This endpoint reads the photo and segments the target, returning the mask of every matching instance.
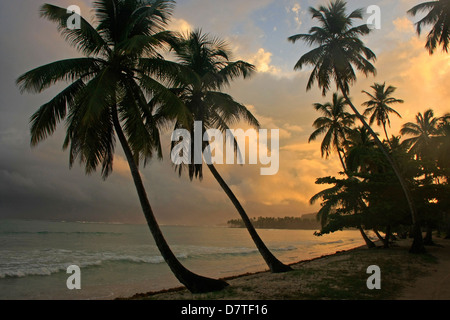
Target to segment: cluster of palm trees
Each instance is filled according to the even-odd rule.
[[[321,133],[325,135],[321,146],[322,156],[328,157],[332,149],[336,149],[347,179],[339,180],[333,178],[319,179],[317,183],[328,183],[335,184],[334,188],[318,194],[311,199],[314,203],[320,196],[326,200],[318,216],[325,224],[329,212],[337,207],[343,213],[348,214],[351,208],[355,216],[360,210],[367,209],[368,199],[362,193],[362,188],[357,182],[371,180],[365,175],[386,171],[386,163],[397,179],[393,184],[398,184],[407,203],[411,218],[414,240],[410,251],[417,253],[425,251],[420,224],[417,200],[413,196],[412,189],[414,184],[405,177],[405,168],[399,165],[400,157],[397,153],[399,138],[389,139],[386,126],[390,126],[389,113],[401,115],[388,105],[404,102],[391,96],[396,88],[377,83],[372,86],[373,93],[362,91],[371,98],[364,104],[367,108],[364,114],[360,113],[349,97],[350,86],[357,80],[355,69],[367,76],[376,74],[376,70],[372,62],[376,61],[376,56],[359,37],[369,34],[371,30],[365,23],[355,27],[354,21],[363,19],[363,10],[359,9],[347,14],[345,1],[337,0],[327,5],[309,9],[313,19],[320,24],[311,28],[309,34],[298,34],[288,38],[292,43],[302,40],[315,48],[303,55],[296,64],[295,69],[300,69],[310,65],[313,69],[307,85],[307,90],[311,89],[316,81],[324,97],[330,89],[333,81],[342,96],[335,92],[331,103],[313,105],[323,115],[314,122],[315,129],[309,140],[315,140]],[[428,11],[428,15],[417,23],[417,31],[420,36],[423,25],[432,25],[426,45],[431,55],[438,45],[442,45],[444,52],[448,50],[450,31],[450,0],[441,0],[428,2],[418,5],[408,11],[412,16],[422,11]],[[414,124],[406,124],[400,133],[405,134],[416,134],[416,137],[405,140],[403,146],[426,138],[418,138],[416,133],[421,130]],[[442,158],[447,142],[446,129],[442,129],[437,139],[443,140],[439,148],[435,145]],[[371,126],[375,122],[383,127],[386,138],[386,145],[382,142]],[[362,231],[361,222],[354,219],[347,225],[357,226]],[[350,129],[355,119],[361,121],[362,127]],[[443,128],[447,128],[448,116],[439,119]],[[374,155],[374,149],[383,156],[383,161]],[[345,112],[345,106],[349,107],[353,113]],[[408,151],[415,153],[416,149],[413,145]],[[417,122],[422,121],[424,116],[418,115]],[[342,227],[342,223],[334,226],[338,229]],[[369,124],[364,116],[370,116]],[[377,200],[384,201],[381,196]],[[340,193],[341,198],[335,196]],[[341,190],[347,191],[344,195]]]
[[[363,229],[371,229],[383,242],[386,248],[389,244],[389,240],[394,232],[404,235],[411,223],[406,204],[401,194],[401,187],[396,180],[391,168],[383,156],[373,138],[365,127],[355,126],[355,117],[346,111],[348,105],[343,97],[334,92],[332,102],[313,105],[322,115],[313,124],[316,129],[308,139],[312,141],[323,135],[321,146],[322,156],[327,157],[334,151],[338,154],[342,167],[344,178],[326,177],[317,179],[316,184],[327,184],[332,186],[318,193],[311,198],[311,203],[322,201],[318,215],[322,228],[320,235],[340,230],[344,228],[358,228],[369,247],[376,246],[365,233]],[[379,126],[383,127],[386,137],[383,142],[384,146],[399,165],[402,175],[408,183],[418,210],[419,222],[426,227],[425,245],[433,244],[431,236],[434,229],[448,231],[448,205],[450,166],[449,137],[450,113],[440,117],[435,117],[432,109],[417,114],[415,122],[404,123],[400,131],[401,136],[388,136],[386,126],[390,123],[389,114],[401,115],[389,105],[404,102],[391,96],[396,88],[382,84],[374,84],[372,93],[363,91],[371,98],[362,104],[368,106],[364,114],[370,117],[370,123],[377,121]],[[385,231],[385,237],[380,236],[379,230]]]
[[[316,81],[324,96],[330,90],[332,82],[335,82],[337,89],[341,91],[344,99],[352,111],[354,116],[361,122],[365,130],[367,130],[395,173],[397,179],[400,184],[408,204],[413,226],[414,239],[410,252],[424,252],[423,240],[416,206],[409,186],[402,174],[396,161],[388,151],[364,117],[353,104],[349,97],[350,86],[357,80],[355,69],[367,76],[376,74],[376,70],[372,62],[376,61],[376,56],[359,37],[369,34],[371,30],[367,24],[362,24],[354,27],[354,21],[363,19],[363,10],[359,9],[347,14],[346,9],[346,2],[342,0],[335,0],[327,6],[321,6],[317,9],[311,7],[309,10],[313,19],[318,20],[319,26],[312,27],[309,34],[297,34],[287,39],[294,43],[301,39],[311,46],[316,46],[313,50],[303,55],[296,64],[295,69],[301,69],[305,66],[314,67],[307,85],[307,90],[310,90]],[[426,46],[432,54],[438,45],[442,45],[444,50],[448,50],[449,26],[449,0],[441,0],[424,3],[416,6],[408,12],[415,16],[418,12],[429,10],[428,15],[417,23],[417,31],[420,35],[423,26],[433,24]],[[378,119],[374,115],[373,120]],[[383,119],[379,118],[381,124]]]
[[[222,90],[237,78],[248,78],[255,70],[254,66],[243,61],[233,61],[230,50],[225,42],[197,30],[182,35],[166,29],[175,4],[173,0],[98,0],[94,2],[96,26],[81,17],[81,27],[77,29],[67,28],[67,22],[70,15],[65,8],[47,4],[41,6],[41,16],[56,23],[65,40],[81,53],[82,57],[57,61],[34,69],[19,77],[17,83],[22,91],[40,92],[59,82],[71,83],[52,99],[40,107],[31,119],[31,144],[36,145],[54,133],[58,124],[65,120],[67,130],[63,148],[69,149],[70,167],[79,160],[88,175],[100,168],[104,180],[112,173],[117,138],[122,148],[129,166],[145,218],[158,248],[177,279],[193,293],[220,290],[228,285],[225,281],[203,277],[188,270],[177,260],[165,239],[153,213],[139,169],[154,157],[162,157],[160,138],[161,128],[169,126],[193,131],[194,121],[202,121],[204,130],[211,128],[225,130],[236,121],[243,120],[256,127],[260,124],[248,109]],[[362,19],[362,9],[347,15],[345,1],[337,0],[327,6],[309,10],[322,26],[311,29],[311,33],[292,36],[289,41],[304,40],[319,47],[301,57],[295,68],[300,69],[307,64],[314,67],[308,85],[308,90],[317,81],[325,96],[334,80],[343,97],[336,95],[332,104],[315,106],[329,118],[340,117],[339,110],[333,110],[333,105],[350,106],[354,115],[347,114],[341,123],[318,121],[316,137],[323,132],[318,128],[330,126],[335,133],[328,137],[331,144],[325,143],[322,152],[328,156],[332,145],[338,150],[343,167],[350,157],[345,154],[342,142],[349,139],[347,129],[355,118],[361,119],[365,129],[369,132],[392,166],[407,198],[414,224],[417,220],[415,208],[409,190],[392,157],[348,97],[350,87],[356,80],[355,68],[367,75],[375,73],[375,55],[358,37],[369,34],[370,30],[366,25],[353,27],[353,19]],[[292,269],[276,259],[261,240],[240,203],[213,165],[208,164],[208,168],[235,206],[260,252],[272,272],[283,272]],[[418,27],[431,22],[442,25],[430,37],[430,47],[440,44],[448,46],[441,20],[436,20],[440,9],[447,10],[448,0],[441,0],[428,19],[421,21]],[[190,178],[202,178],[202,164],[178,166],[179,174],[186,168]],[[385,125],[388,120],[374,108],[369,109],[373,114],[373,120]],[[174,61],[164,59],[164,53],[169,51],[175,54]],[[413,9],[413,14],[432,5]],[[191,149],[204,148],[207,144],[196,146],[192,144]]]

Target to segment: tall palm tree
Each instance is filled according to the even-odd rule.
[[[428,33],[425,47],[432,55],[438,46],[442,45],[443,51],[448,52],[450,41],[450,0],[438,0],[436,1],[428,1],[415,6],[408,11],[409,14],[415,16],[419,13],[426,12],[426,15],[416,23],[416,30],[419,36],[421,35],[423,27],[427,26],[431,26],[431,31]]]
[[[31,118],[31,145],[36,145],[54,132],[57,125],[66,118],[67,133],[63,148],[70,148],[70,167],[77,159],[84,165],[87,174],[92,173],[101,165],[104,180],[112,173],[115,148],[116,134],[126,156],[147,223],[159,250],[177,279],[192,292],[203,292],[219,290],[227,286],[227,282],[203,277],[193,273],[182,265],[171,250],[160,229],[149,202],[139,171],[139,163],[142,159],[145,163],[156,153],[161,156],[159,133],[151,112],[146,102],[148,96],[155,94],[163,96],[174,106],[173,110],[183,113],[184,107],[177,97],[168,90],[158,81],[177,73],[176,64],[161,59],[158,49],[174,37],[164,29],[173,10],[174,1],[114,0],[99,0],[94,3],[97,26],[95,27],[82,18],[80,29],[69,29],[66,25],[69,16],[66,9],[47,4],[43,5],[41,9],[42,16],[58,24],[58,28],[69,43],[79,49],[84,57],[58,61],[39,67],[20,76],[17,82],[22,91],[40,92],[58,82],[66,80],[72,83],[38,110]]]
[[[354,123],[355,116],[345,111],[345,107],[347,106],[347,102],[343,96],[339,96],[338,93],[334,93],[332,101],[324,104],[318,103],[314,104],[315,109],[323,114],[323,116],[316,119],[313,125],[316,129],[311,135],[308,142],[310,142],[317,139],[318,135],[325,133],[321,146],[322,157],[327,157],[330,155],[332,146],[336,148],[343,170],[350,180],[352,177],[346,164],[347,160],[344,148],[348,145],[347,140],[347,136],[354,131],[350,128]],[[369,248],[373,247],[376,245],[367,237],[361,225],[359,229],[365,241]],[[358,200],[361,207],[365,207],[364,201],[360,198]],[[321,210],[331,210],[331,207],[323,206]],[[321,212],[319,212],[318,216],[322,216]]]
[[[179,42],[173,46],[176,57],[184,69],[180,74],[178,86],[173,89],[188,108],[193,121],[202,121],[202,138],[207,129],[217,129],[225,132],[231,125],[242,119],[252,126],[259,127],[258,121],[245,106],[237,102],[229,95],[221,90],[234,79],[240,77],[247,78],[254,70],[254,66],[243,61],[231,61],[231,53],[226,42],[203,33],[199,30],[195,30],[181,37]],[[212,162],[208,161],[207,166],[224,191],[228,196],[237,210],[259,251],[272,272],[284,272],[292,269],[280,261],[273,255],[259,236],[244,209],[230,188],[223,179]],[[202,165],[194,162],[195,152],[191,152],[191,160],[188,166],[189,176],[191,180],[195,177],[202,179]],[[191,132],[191,137],[195,136],[193,123],[186,126],[179,121],[175,121],[175,129],[185,128]],[[163,110],[168,106],[162,104],[161,109],[162,119],[167,119]],[[194,151],[197,147],[194,140],[191,144],[191,150]],[[202,152],[209,143],[204,142],[201,148]],[[177,167],[181,175],[183,166]]]
[[[398,103],[404,103],[404,100],[394,98],[390,96],[395,92],[396,88],[397,87],[389,86],[387,88],[385,83],[382,84],[376,83],[371,87],[373,90],[373,94],[366,91],[361,91],[370,97],[370,99],[362,104],[368,108],[364,111],[364,116],[370,116],[369,124],[372,125],[376,120],[378,126],[382,126],[386,137],[387,142],[388,142],[390,146],[390,139],[387,132],[386,125],[390,127],[390,123],[389,114],[392,113],[396,115],[401,118],[401,115],[395,110],[388,105]]]
[[[363,10],[359,9],[347,14],[346,9],[346,2],[341,0],[335,0],[326,7],[321,5],[318,9],[310,7],[309,11],[314,19],[318,20],[320,26],[311,27],[309,34],[299,34],[289,37],[288,40],[294,43],[299,40],[303,40],[310,45],[318,46],[302,56],[293,69],[301,69],[306,66],[312,66],[313,70],[307,85],[307,90],[310,90],[316,81],[324,96],[330,89],[333,80],[337,87],[342,93],[350,107],[361,122],[367,129],[391,165],[402,187],[409,205],[415,232],[414,241],[410,252],[424,252],[423,240],[417,216],[417,211],[410,191],[397,165],[375,133],[351,101],[349,97],[349,87],[357,80],[355,68],[367,76],[371,74],[375,75],[376,70],[370,61],[374,61],[377,57],[370,49],[366,47],[360,37],[369,34],[371,30],[367,24],[353,26],[355,19],[363,19]]]
[[[340,161],[345,173],[347,170],[342,152],[342,147],[345,141],[350,128],[354,123],[354,116],[345,111],[345,107],[347,106],[347,102],[343,96],[339,96],[337,92],[333,94],[332,102],[328,102],[324,104],[316,103],[314,105],[314,109],[322,113],[322,117],[320,117],[314,121],[313,125],[316,129],[309,138],[308,142],[316,140],[320,134],[325,134],[321,146],[322,157],[328,158],[333,147],[337,150]]]
[[[403,144],[408,148],[410,153],[414,154],[418,159],[422,160],[422,165],[424,172],[425,179],[424,180],[426,185],[431,185],[433,184],[432,180],[428,179],[432,174],[438,162],[440,150],[439,140],[441,132],[439,126],[441,118],[434,117],[434,111],[428,108],[423,114],[419,112],[416,116],[416,123],[410,122],[403,125],[400,132],[403,135],[413,136],[404,140]],[[426,225],[426,234],[423,242],[427,245],[432,245],[432,225],[429,221]]]

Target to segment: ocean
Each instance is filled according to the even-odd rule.
[[[58,299],[107,300],[119,297],[129,297],[137,293],[142,293],[181,286],[165,263],[158,250],[146,225],[136,225],[101,223],[33,221],[27,220],[0,220],[0,300],[49,300]],[[266,270],[267,266],[253,243],[246,229],[209,226],[162,226],[162,230],[171,248],[182,263],[190,270],[200,275],[218,278]],[[287,230],[257,229],[259,234],[268,247],[278,259],[287,264],[353,248],[365,244],[358,230],[351,230],[338,232],[320,237],[314,236],[312,230]],[[80,268],[81,290],[69,290],[66,283],[71,274],[67,274],[67,268],[73,264]]]

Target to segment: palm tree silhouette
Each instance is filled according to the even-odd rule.
[[[331,150],[333,147],[337,150],[340,161],[344,171],[347,172],[342,148],[345,143],[346,137],[350,130],[350,128],[354,123],[355,116],[345,111],[345,107],[348,105],[344,97],[338,95],[338,92],[333,94],[332,102],[328,102],[324,104],[316,103],[314,105],[314,109],[322,113],[322,117],[320,117],[314,121],[313,125],[316,129],[309,138],[308,142],[316,140],[318,136],[324,134],[324,137],[321,146],[322,157],[327,157],[331,154]]]
[[[376,83],[371,87],[373,90],[373,94],[366,91],[361,91],[368,95],[371,99],[362,104],[368,108],[364,111],[364,116],[370,116],[369,124],[372,125],[376,120],[378,126],[382,126],[388,143],[390,145],[390,140],[387,132],[386,125],[390,127],[390,123],[389,114],[392,113],[396,115],[401,118],[401,115],[395,110],[388,105],[398,103],[404,103],[404,100],[394,98],[390,96],[395,92],[396,88],[392,86],[388,86],[387,89],[385,83],[382,84]]]
[[[234,79],[241,76],[245,78],[252,74],[254,70],[254,66],[243,61],[231,61],[231,54],[226,42],[203,33],[199,30],[195,30],[180,38],[177,44],[172,47],[179,62],[184,68],[179,77],[178,86],[172,89],[180,98],[188,108],[192,119],[202,123],[201,136],[209,129],[217,129],[223,132],[233,124],[242,119],[254,127],[259,127],[259,122],[244,105],[237,102],[229,95],[222,92],[223,87],[227,85]],[[216,180],[230,199],[240,215],[246,227],[259,251],[272,272],[283,272],[291,270],[290,266],[285,265],[272,254],[260,237],[242,206],[230,188],[223,179],[212,162],[208,161],[207,166]],[[202,169],[203,164],[195,164],[194,151],[197,147],[192,138],[191,147],[191,161],[187,166],[191,181],[195,177],[201,179],[203,174]],[[191,132],[191,137],[194,137],[194,127],[192,123],[185,126],[179,121],[175,121],[175,129],[185,128]],[[169,106],[162,104],[160,111],[163,119],[167,119],[163,110]],[[180,175],[184,165],[180,165],[176,167]],[[203,142],[202,151],[208,146],[209,142]],[[172,149],[177,144],[173,142]],[[234,149],[238,151],[237,144]]]
[[[346,99],[348,104],[360,121],[373,137],[378,146],[392,167],[402,187],[409,206],[414,227],[414,240],[410,252],[424,252],[423,241],[415,204],[410,191],[396,163],[365,119],[352,103],[348,95],[350,86],[357,80],[355,68],[367,76],[371,74],[376,75],[376,70],[370,61],[374,61],[377,57],[370,49],[366,47],[359,37],[370,33],[370,29],[367,24],[353,26],[354,20],[363,18],[363,9],[358,9],[347,15],[346,10],[346,1],[337,0],[330,3],[327,7],[321,6],[317,9],[310,7],[309,11],[314,19],[318,19],[320,26],[311,27],[309,34],[299,34],[289,37],[288,40],[294,43],[299,40],[303,40],[310,45],[317,45],[317,47],[302,56],[295,65],[294,69],[302,69],[305,65],[313,67],[307,86],[307,90],[311,89],[316,81],[324,96],[329,91],[333,80]]]
[[[181,101],[162,85],[159,81],[178,73],[176,64],[161,59],[158,48],[172,41],[173,35],[164,29],[173,9],[173,1],[99,0],[94,3],[97,22],[96,28],[81,17],[81,29],[70,29],[65,25],[69,17],[67,9],[47,4],[43,5],[41,9],[42,16],[58,24],[58,28],[69,43],[78,49],[85,57],[58,61],[37,68],[26,73],[18,78],[17,83],[23,91],[39,92],[62,80],[71,81],[70,85],[41,107],[31,118],[31,144],[35,146],[54,132],[58,123],[66,118],[67,124],[67,132],[63,149],[69,148],[71,167],[77,159],[84,165],[87,174],[92,173],[101,165],[104,180],[112,173],[115,148],[115,135],[117,135],[126,157],[147,223],[159,250],[177,279],[192,292],[205,292],[219,290],[229,285],[225,282],[200,276],[191,272],[182,265],[171,250],[161,231],[151,208],[139,170],[139,163],[141,159],[146,162],[156,154],[161,157],[161,150],[158,131],[151,110],[146,102],[146,97],[155,94],[165,97],[173,106],[173,111],[182,113],[185,109]]]
[[[420,20],[416,23],[416,30],[419,36],[421,35],[423,27],[427,26],[431,26],[431,29],[427,36],[427,39],[425,47],[432,55],[438,46],[442,45],[443,51],[448,52],[450,40],[450,0],[439,0],[437,1],[429,1],[419,4],[408,10],[408,14],[415,16],[421,12],[427,12],[427,14]]]
[[[402,127],[400,131],[401,135],[408,135],[413,137],[408,138],[403,141],[404,144],[409,147],[409,152],[416,154],[419,158],[428,157],[436,151],[434,147],[434,141],[433,137],[438,136],[438,124],[439,118],[434,117],[434,113],[432,109],[428,109],[423,114],[419,112],[416,116],[416,123],[412,122],[405,123]]]

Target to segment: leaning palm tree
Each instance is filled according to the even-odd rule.
[[[362,104],[368,108],[364,111],[364,116],[370,116],[369,124],[372,125],[376,120],[378,126],[382,126],[388,143],[390,146],[390,139],[387,132],[386,125],[390,127],[390,123],[389,114],[392,113],[396,115],[401,118],[401,115],[395,110],[388,105],[399,103],[404,103],[404,101],[390,96],[395,92],[396,88],[392,86],[388,86],[387,89],[385,83],[382,84],[376,83],[371,87],[373,90],[373,94],[366,91],[361,91],[370,97],[370,99]]]
[[[203,277],[193,273],[182,265],[171,250],[160,229],[149,202],[139,171],[140,159],[145,163],[156,154],[161,157],[161,150],[158,131],[151,111],[146,102],[148,97],[155,94],[163,96],[173,105],[173,111],[182,113],[184,109],[182,102],[159,82],[171,74],[177,74],[176,64],[163,60],[157,50],[174,37],[164,29],[173,10],[173,1],[115,0],[99,0],[94,3],[97,24],[96,28],[81,17],[81,29],[69,29],[66,24],[69,16],[66,9],[47,4],[43,5],[41,9],[42,16],[58,24],[58,28],[68,42],[80,50],[84,57],[58,61],[39,67],[20,76],[17,82],[22,91],[40,92],[58,82],[66,80],[71,84],[58,94],[49,102],[40,107],[31,119],[31,144],[34,146],[55,132],[57,124],[66,119],[67,132],[64,144],[64,149],[70,148],[70,167],[78,159],[84,166],[87,174],[93,173],[100,166],[102,170],[102,175],[105,180],[112,172],[115,149],[116,134],[124,151],[146,220],[157,246],[163,257],[178,280],[192,292],[203,292],[219,290],[227,286],[227,282]]]
[[[402,176],[397,165],[380,140],[361,114],[352,103],[349,97],[350,86],[357,80],[355,68],[367,76],[371,74],[375,75],[377,69],[370,63],[376,59],[375,54],[368,48],[364,44],[360,37],[369,34],[371,30],[367,24],[353,26],[354,20],[363,18],[363,10],[359,9],[347,14],[346,9],[346,1],[337,0],[330,3],[327,7],[321,6],[317,9],[310,7],[309,11],[314,19],[318,19],[320,26],[311,27],[309,34],[299,34],[289,37],[288,40],[294,43],[299,40],[303,40],[310,45],[318,46],[302,56],[295,65],[294,69],[299,70],[306,66],[312,66],[313,69],[307,84],[307,90],[310,90],[316,81],[324,96],[330,89],[332,81],[342,93],[353,112],[367,129],[391,165],[401,185],[409,205],[415,232],[414,241],[410,252],[424,252],[423,241],[417,216],[417,211],[410,191],[406,182]]]
[[[428,53],[433,54],[437,47],[442,45],[443,51],[448,52],[450,41],[450,0],[438,0],[436,1],[428,1],[415,6],[408,11],[409,14],[415,16],[419,13],[426,12],[426,15],[421,20],[416,23],[416,30],[419,36],[421,35],[423,27],[427,26],[431,26],[431,29],[427,36],[425,48],[430,52]]]
[[[241,120],[245,121],[253,127],[259,127],[259,122],[244,105],[237,102],[229,95],[221,90],[234,79],[238,77],[247,78],[254,70],[254,66],[243,61],[231,61],[231,53],[226,42],[203,33],[199,30],[195,30],[181,37],[173,47],[175,55],[183,69],[179,76],[178,85],[172,89],[186,105],[190,112],[192,121],[202,122],[201,133],[202,138],[208,129],[217,129],[224,132],[233,124]],[[284,272],[292,269],[280,261],[273,255],[259,236],[242,206],[230,188],[223,179],[211,161],[207,161],[207,166],[224,191],[230,199],[240,215],[256,246],[272,272]],[[202,163],[195,163],[195,150],[199,148],[202,152],[208,146],[209,142],[203,142],[201,146],[197,146],[192,138],[191,147],[191,159],[187,165],[190,179],[197,178],[201,179],[203,175],[202,170]],[[175,118],[175,129],[185,129],[191,131],[191,137],[194,136],[195,125],[191,123],[187,126]],[[160,110],[157,115],[162,114],[163,124],[167,118],[164,109],[171,106],[158,101],[160,105]],[[177,169],[180,175],[185,166],[179,164]],[[172,145],[172,151],[177,143],[175,141]],[[234,149],[238,151],[237,144]]]
[[[331,150],[333,147],[337,150],[340,161],[345,173],[347,170],[343,156],[342,148],[350,128],[354,123],[354,116],[345,111],[345,107],[347,106],[347,102],[343,96],[339,96],[337,92],[333,94],[332,102],[328,102],[324,104],[316,103],[314,105],[314,109],[322,113],[322,117],[320,117],[314,121],[313,125],[316,129],[310,136],[308,142],[316,140],[318,136],[324,134],[323,140],[321,144],[321,149],[322,157],[327,157],[331,154]]]

